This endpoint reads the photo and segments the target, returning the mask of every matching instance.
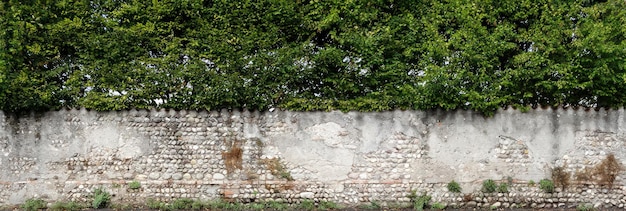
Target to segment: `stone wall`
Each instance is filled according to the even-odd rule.
[[[399,111],[370,113],[348,112],[288,112],[210,111],[140,110],[101,112],[82,110],[65,110],[19,116],[0,112],[0,205],[22,204],[26,199],[36,197],[52,201],[88,201],[93,189],[101,187],[112,193],[115,203],[141,203],[148,199],[167,201],[179,198],[220,199],[244,202],[274,200],[296,203],[303,199],[330,201],[352,205],[371,202],[386,203],[408,202],[411,191],[433,195],[433,201],[455,206],[488,207],[569,207],[584,203],[608,207],[623,207],[626,202],[624,171],[620,171],[611,188],[594,172],[610,154],[621,164],[626,159],[624,110],[588,110],[571,109],[536,109],[524,113],[513,109],[500,110],[494,117],[487,118],[470,111]],[[549,178],[554,167],[559,167],[571,178],[566,189],[559,188],[555,194],[547,194],[528,182]],[[487,179],[509,184],[509,193],[484,194],[480,191],[482,182]],[[452,180],[459,182],[463,193],[450,193],[445,186]],[[132,181],[141,182],[141,189],[132,189],[127,186]]]

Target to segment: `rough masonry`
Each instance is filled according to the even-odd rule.
[[[139,203],[148,199],[167,201],[179,198],[190,198],[203,200],[218,199],[245,202],[272,200],[296,203],[304,199],[333,201],[352,205],[374,201],[382,203],[408,202],[411,191],[433,195],[433,201],[453,206],[496,207],[571,207],[583,203],[591,203],[598,207],[623,207],[626,202],[623,170],[619,173],[613,186],[582,178],[581,172],[592,169],[611,153],[621,164],[626,160],[625,124],[624,110],[600,110],[539,108],[525,112],[512,109],[499,110],[494,117],[486,117],[471,111],[396,111],[369,113],[353,112],[223,111],[135,110],[102,112],[79,110],[64,110],[18,116],[0,112],[0,205],[18,204],[35,197],[53,201],[88,201],[93,188],[103,188],[114,194],[113,201],[121,203]],[[572,176],[571,185],[552,194],[545,193],[529,182],[551,177],[551,171],[558,166]],[[485,194],[480,192],[481,184],[486,179],[509,183],[509,193]],[[463,193],[450,193],[445,186],[452,180],[460,182]],[[133,181],[141,182],[141,189],[130,189],[127,185]]]

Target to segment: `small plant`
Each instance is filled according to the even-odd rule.
[[[529,186],[535,186],[536,184],[534,180],[530,180],[528,183]]]
[[[266,208],[265,209],[265,204],[259,203],[252,203],[245,205],[245,210],[265,210]],[[198,210],[197,208],[196,210]]]
[[[50,208],[51,210],[56,211],[76,211],[81,209],[83,207],[81,206],[75,202],[55,202]]]
[[[194,200],[191,206],[193,210],[202,210],[206,208],[207,208],[207,204],[202,201],[198,200]]]
[[[187,210],[191,209],[194,202],[192,199],[182,198],[181,199],[177,199],[170,205],[171,209],[178,210]]]
[[[389,208],[389,210],[402,210],[410,208],[410,204],[399,202],[390,202],[387,204],[387,208]]]
[[[499,193],[506,193],[510,192],[508,190],[508,184],[506,183],[501,183],[497,188],[496,192],[497,191]]]
[[[231,203],[221,200],[214,200],[216,201],[211,201],[208,203],[206,208],[207,208],[210,210],[232,210],[233,205]]]
[[[147,204],[148,208],[153,209],[161,209],[167,206],[166,205],[164,202],[161,202],[151,198],[150,197],[147,201]]]
[[[413,208],[416,210],[421,211],[428,207],[429,204],[431,199],[431,196],[425,194],[425,193],[420,196],[416,198],[413,202]]]
[[[439,210],[444,210],[446,207],[446,205],[442,204],[437,202],[437,203],[432,204],[431,207],[432,209]]]
[[[141,183],[138,181],[133,181],[129,183],[129,188],[135,190],[141,188]]]
[[[243,210],[245,207],[246,206],[240,203],[236,203],[222,202],[221,205],[222,207],[218,208],[221,210]]]
[[[310,200],[304,200],[299,204],[298,208],[304,210],[313,210],[315,209],[315,205],[314,201]]]
[[[489,179],[487,181],[486,179],[483,183],[481,191],[485,193],[492,193],[496,191],[497,187],[497,185],[493,180]]]
[[[105,208],[109,206],[111,198],[110,199],[110,194],[104,190],[100,188],[98,188],[94,190],[94,197],[92,203],[92,208],[97,209]]]
[[[294,181],[294,180],[289,171],[284,171],[280,172],[281,179],[282,178],[287,179],[289,181]]]
[[[409,198],[411,202],[413,202],[417,199],[418,195],[417,197],[417,191],[415,190],[411,190],[409,195],[406,197]]]
[[[133,208],[132,205],[128,204],[113,204],[109,207],[113,210],[129,210]]]
[[[287,210],[288,206],[285,204],[280,202],[274,201],[270,201],[266,203],[266,208],[273,210]]]
[[[335,202],[329,201],[321,201],[319,204],[318,208],[321,210],[325,210],[340,209],[341,207],[337,204]]]
[[[544,192],[549,193],[553,193],[555,188],[554,185],[554,183],[550,180],[546,179],[542,179],[539,183],[539,188],[543,190]]]
[[[588,204],[579,204],[576,208],[577,211],[594,211],[595,209],[592,205]]]
[[[371,201],[370,204],[366,204],[359,206],[360,209],[371,210],[380,210],[382,207],[379,203],[375,201]]]
[[[246,210],[265,210],[265,204],[256,202],[254,203],[245,204],[243,209]],[[196,210],[203,210],[201,209],[193,209]],[[209,210],[208,208],[207,210]]]
[[[44,200],[40,199],[31,198],[31,199],[26,200],[24,204],[20,207],[23,209],[29,211],[33,211],[43,209],[47,208],[46,207],[46,203]]]
[[[460,186],[456,181],[452,180],[452,181],[448,183],[447,187],[450,192],[456,193],[460,193],[462,189],[461,188]]]

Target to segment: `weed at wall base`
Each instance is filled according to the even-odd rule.
[[[79,204],[75,202],[56,202],[49,208],[53,211],[75,211],[80,210],[84,207]]]
[[[319,204],[318,208],[322,210],[329,210],[336,209],[340,209],[340,206],[337,204],[331,201],[321,201]]]
[[[597,210],[592,206],[594,205],[586,204],[579,204],[576,208],[577,211],[593,211]]]
[[[508,190],[508,184],[504,183],[502,183],[497,187],[496,191],[499,193],[506,193],[510,192]]]
[[[446,207],[446,205],[442,204],[437,202],[437,203],[432,204],[431,207],[432,209],[439,210],[444,210]]]
[[[462,189],[461,190],[460,184],[453,180],[452,181],[448,183],[447,188],[450,192],[456,193],[460,193]]]
[[[47,207],[45,201],[41,199],[36,199],[32,198],[34,199],[29,199],[25,201],[25,203],[20,207],[23,209],[29,211],[34,211],[42,209],[44,209]]]
[[[366,204],[360,205],[358,207],[359,209],[372,210],[378,210],[382,209],[382,207],[379,203],[375,201],[371,201],[370,204]]]
[[[141,188],[141,185],[139,181],[133,181],[129,183],[128,187],[131,189],[135,190]]]
[[[553,193],[555,189],[554,183],[550,180],[546,179],[542,179],[539,183],[539,188],[542,190],[547,193]]]
[[[489,179],[487,181],[486,179],[483,183],[481,191],[485,193],[491,193],[495,192],[497,188],[497,184],[493,180]]]
[[[314,210],[315,208],[315,204],[313,200],[303,200],[298,206],[299,209],[306,210]]]
[[[110,205],[111,197],[109,193],[101,188],[98,188],[94,190],[94,197],[92,203],[92,208],[97,209],[106,208]]]
[[[413,203],[413,207],[414,209],[419,211],[423,210],[428,207],[431,199],[431,196],[430,196],[425,193],[417,197],[416,190],[412,190],[410,195],[408,197],[411,201]]]

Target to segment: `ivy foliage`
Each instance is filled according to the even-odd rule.
[[[55,109],[62,107],[83,107],[99,110],[115,110],[135,108],[213,109],[228,108],[312,110],[376,111],[396,109],[469,109],[490,114],[502,106],[561,105],[609,107],[623,106],[626,101],[626,31],[626,2],[621,0],[594,1],[520,0],[501,1],[489,0],[408,1],[386,0],[331,0],[261,1],[155,0],[147,1],[125,0],[10,0],[0,2],[0,75],[0,110],[12,112]]]

